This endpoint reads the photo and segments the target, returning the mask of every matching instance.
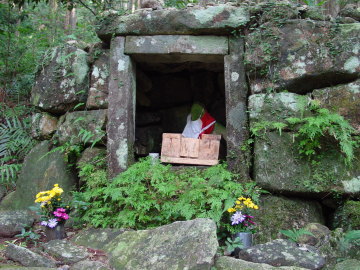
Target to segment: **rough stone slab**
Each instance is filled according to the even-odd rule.
[[[91,111],[79,111],[67,113],[59,119],[58,129],[55,135],[58,137],[60,144],[62,144],[68,141],[74,144],[81,142],[86,142],[82,138],[84,134],[80,135],[81,130],[87,130],[85,131],[90,132],[93,136],[87,139],[86,144],[92,144],[95,140],[99,143],[104,142],[105,138],[105,131],[107,120],[107,110],[93,110]]]
[[[109,51],[104,51],[97,60],[96,59],[93,65],[91,74],[90,79],[90,85],[88,97],[86,104],[87,109],[107,109],[108,105],[108,93],[109,71]]]
[[[89,68],[86,52],[73,46],[67,44],[55,48],[45,53],[43,59],[42,68],[38,73],[35,79],[35,84],[33,87],[31,94],[31,103],[44,111],[56,114],[61,114],[81,103],[85,103],[89,86],[88,76]]]
[[[280,92],[282,93],[268,94],[256,94],[249,96],[249,103],[248,108],[249,112],[250,124],[252,125],[259,122],[265,121],[284,122],[285,119],[289,117],[297,117],[306,116],[309,112],[304,111],[305,107],[310,99],[306,96],[299,95],[294,93]]]
[[[295,243],[288,240],[281,239],[277,239],[265,244],[256,245],[250,248],[240,251],[239,258],[257,263],[264,263],[269,264],[275,266],[296,266],[303,267],[307,269],[321,269],[325,264],[325,258],[320,255],[318,251],[314,247],[306,245],[299,247]]]
[[[119,235],[128,230],[124,229],[112,229],[108,228],[104,229],[99,229],[91,228],[89,229],[83,230],[76,235],[72,240],[75,244],[88,247],[95,249],[103,249],[105,245],[106,245]]]
[[[12,237],[15,235],[20,233],[22,229],[28,226],[31,226],[34,222],[34,217],[29,213],[30,212],[25,210],[23,211],[0,211],[0,237]]]
[[[57,128],[58,118],[51,115],[47,113],[36,113],[32,116],[31,131],[31,136],[36,139],[41,140],[43,140],[50,139],[55,132]]]
[[[223,257],[219,257],[216,261],[215,266],[217,270],[233,270],[237,269],[266,270],[274,270],[278,269],[289,270],[304,270],[308,268],[304,268],[292,266],[287,266],[275,267],[267,264],[261,263],[255,263],[242,260],[231,257],[225,256],[221,256]]]
[[[70,243],[65,240],[53,240],[43,245],[45,252],[46,252],[53,256],[61,261],[66,264],[69,263],[69,264],[78,262],[88,257],[89,255],[85,248],[78,246],[75,245]]]
[[[209,219],[194,219],[196,220],[177,222],[151,230],[135,231],[125,232],[118,236],[104,248],[108,252],[110,259],[110,264],[116,269],[128,270],[137,269],[171,270],[176,269],[210,269],[212,265],[218,246],[215,223]]]
[[[97,261],[83,260],[85,261],[82,261],[78,262],[71,266],[70,270],[110,270],[110,268],[105,264],[101,262]]]
[[[248,129],[247,102],[248,89],[245,74],[245,70],[243,61],[244,57],[244,39],[233,37],[229,39],[230,54],[225,57],[224,67],[225,77],[226,116],[226,130],[227,150],[228,156],[227,161],[231,170],[239,174],[242,179],[249,179],[249,160],[246,151],[241,150],[241,146],[249,137]]]
[[[40,255],[33,252],[26,248],[18,246],[13,244],[10,244],[6,247],[5,252],[5,256],[12,260],[20,263],[21,265],[29,267],[56,267],[55,262],[46,257]]]
[[[348,259],[336,264],[334,268],[334,270],[358,270],[360,265],[360,260],[354,259]]]
[[[360,23],[346,24],[340,24],[337,28],[329,22],[314,21],[308,20],[289,20],[280,27],[264,24],[263,28],[259,28],[250,34],[246,36],[246,55],[247,71],[250,78],[251,89],[252,93],[266,92],[270,88],[286,90],[302,94],[309,92],[314,89],[322,88],[341,83],[345,83],[360,77],[360,52],[359,48],[360,38]],[[271,31],[272,35],[265,35],[264,31]],[[271,56],[272,60],[270,65],[268,60]],[[261,70],[267,74],[260,74]]]
[[[50,151],[52,144],[48,141],[43,141],[34,147],[25,158],[21,172],[17,181],[16,192],[11,193],[2,200],[0,204],[0,209],[28,209],[28,207],[34,205],[35,196],[38,192],[53,189],[54,184],[58,184],[64,191],[64,195],[68,196],[70,192],[77,182],[76,176],[68,169],[68,165],[64,160],[64,155],[58,151],[45,156]]]
[[[341,157],[339,150],[334,149],[334,144],[330,142],[324,145],[321,150],[322,156],[319,165],[313,167],[307,159],[302,157],[298,152],[298,142],[294,137],[294,133],[290,132],[282,132],[281,136],[279,132],[268,132],[262,137],[256,137],[254,151],[254,178],[258,185],[267,190],[278,192],[285,194],[301,194],[319,198],[335,190],[341,194],[346,194],[355,196],[360,193],[360,152],[356,150],[354,163],[352,168],[348,168]],[[314,178],[316,172],[319,178]]]
[[[192,36],[184,35],[182,36],[177,35],[159,36],[130,36],[126,37],[124,54],[194,54],[217,55],[224,55],[228,54],[229,46],[227,37],[213,36]]]
[[[317,201],[308,199],[288,198],[283,196],[279,196],[265,195],[267,196],[262,196],[259,205],[260,209],[255,214],[255,221],[258,225],[258,231],[254,236],[254,243],[264,243],[284,236],[278,231],[296,228],[302,228],[310,223],[318,223],[323,224],[325,220],[323,215],[321,206]]]
[[[111,14],[101,21],[100,29],[96,32],[102,40],[108,41],[113,34],[122,36],[131,35],[219,35],[224,35],[229,34],[234,30],[244,26],[249,20],[249,13],[245,8],[226,5],[219,5],[215,6],[210,6],[206,8],[196,7],[189,9],[167,9],[151,11],[147,10],[142,10],[130,15],[122,16]]]
[[[135,79],[136,73],[136,69],[135,64],[131,58],[124,54],[125,37],[117,37],[112,40],[110,54],[110,70],[109,93],[108,97],[111,101],[108,108],[107,143],[109,176],[113,177],[126,169],[133,162],[134,156],[133,148],[135,140],[135,112],[136,106],[135,102],[136,98],[136,83]]]
[[[312,93],[314,99],[319,101],[321,106],[327,108],[332,111],[338,113],[348,120],[358,133],[360,133],[360,79],[348,84],[342,84],[337,86],[314,90]]]

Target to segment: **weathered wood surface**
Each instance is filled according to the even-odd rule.
[[[188,164],[197,165],[214,165],[218,164],[218,160],[221,135],[213,135],[207,134],[202,136],[202,139],[185,138],[180,134],[164,133],[163,138],[161,154],[161,161],[168,163]]]

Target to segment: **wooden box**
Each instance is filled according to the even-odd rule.
[[[218,160],[220,143],[221,135],[203,134],[202,139],[184,138],[181,134],[173,133],[163,133],[162,147],[161,152],[161,161],[168,163],[188,164],[195,165],[214,165],[218,164]]]

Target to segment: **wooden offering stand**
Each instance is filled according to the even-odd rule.
[[[161,161],[167,163],[187,164],[194,165],[214,165],[218,164],[219,151],[221,135],[203,134],[201,139],[187,138],[183,137],[181,134],[173,133],[163,133],[162,147],[161,152]]]

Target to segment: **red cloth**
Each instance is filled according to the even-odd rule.
[[[215,120],[209,113],[205,111],[204,115],[201,117],[202,125],[202,129],[207,128],[201,132],[199,136],[199,138],[201,138],[202,134],[211,134],[213,132],[215,125]],[[208,125],[212,125],[211,126],[207,127]]]

